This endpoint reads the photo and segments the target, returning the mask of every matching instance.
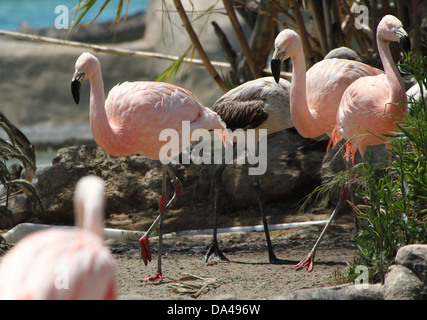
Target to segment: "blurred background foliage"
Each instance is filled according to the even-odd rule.
[[[306,58],[307,68],[323,58],[332,49],[342,46],[346,46],[356,51],[363,61],[377,67],[382,67],[378,58],[375,34],[378,23],[384,15],[391,14],[399,18],[410,35],[413,51],[425,54],[426,48],[421,44],[420,35],[423,29],[427,29],[427,4],[422,0],[221,0],[211,0],[212,6],[205,12],[193,11],[194,5],[192,0],[162,0],[165,11],[165,20],[173,11],[178,12],[193,44],[194,49],[204,62],[206,69],[224,92],[231,87],[268,74],[269,55],[276,35],[281,29],[290,28],[298,32],[302,41]],[[199,30],[193,30],[191,20],[208,19],[210,12],[227,14],[239,44],[238,51],[217,23],[212,22],[220,44],[233,70],[222,80],[210,63],[197,36]],[[80,0],[75,12],[74,27],[96,2],[103,3],[100,12],[109,4],[110,0]],[[131,0],[123,0],[118,3],[116,23],[119,23],[122,14]],[[399,59],[400,53],[399,47],[392,44],[392,52],[395,59]],[[192,54],[195,52],[183,47],[183,54]],[[176,63],[174,67],[179,68],[182,64]]]

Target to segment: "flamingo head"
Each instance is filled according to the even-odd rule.
[[[99,70],[100,64],[97,58],[88,52],[83,52],[77,60],[75,66],[75,72],[72,79],[71,88],[72,94],[75,102],[78,104],[80,100],[80,91],[81,83],[86,80],[92,78],[95,73]]]
[[[298,35],[295,31],[289,29],[285,29],[278,34],[275,40],[274,47],[274,51],[271,62],[271,70],[274,77],[277,83],[279,83],[280,75],[281,63],[287,59],[293,57],[298,50],[301,50],[302,46],[301,41]]]
[[[400,20],[395,17],[391,15],[385,15],[381,20],[378,25],[377,30],[377,39],[381,39],[382,41],[393,42],[399,42],[401,46],[403,51],[410,51],[411,47],[411,42],[409,37],[407,33],[404,29],[402,24]]]

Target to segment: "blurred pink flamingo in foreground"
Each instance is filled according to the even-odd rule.
[[[77,184],[74,198],[76,229],[65,230],[53,227],[47,230],[38,231],[28,235],[18,242],[4,257],[0,266],[0,299],[62,300],[111,299],[117,299],[117,283],[115,263],[110,251],[104,244],[103,233],[104,205],[104,184],[102,180],[92,175],[81,179]]]
[[[112,88],[104,102],[105,95],[100,63],[96,57],[89,53],[83,53],[76,62],[76,70],[72,80],[71,88],[75,102],[79,103],[81,81],[90,80],[91,85],[90,108],[90,121],[92,133],[96,142],[103,150],[112,155],[119,156],[127,156],[133,154],[138,154],[151,159],[160,160],[160,150],[166,142],[159,140],[160,134],[164,129],[172,129],[179,133],[180,137],[182,133],[182,121],[190,121],[190,133],[197,129],[202,128],[209,130],[220,129],[215,131],[221,138],[224,144],[227,136],[226,126],[216,113],[205,107],[201,103],[191,92],[171,84],[158,82],[125,82]],[[151,260],[148,238],[155,225],[159,222],[158,270],[153,277],[140,279],[144,281],[158,281],[162,279],[161,261],[162,243],[162,214],[183,191],[180,181],[174,174],[167,164],[162,165],[162,194],[159,204],[160,213],[158,217],[146,233],[140,240],[141,250],[141,256],[145,264]],[[172,199],[168,202],[166,191],[166,177],[168,173],[175,190]],[[182,146],[177,150],[184,150],[190,142],[186,141],[180,141]],[[179,154],[171,154],[172,158]]]
[[[361,82],[368,78],[378,79],[375,91],[361,90],[358,95],[373,99],[380,94],[378,90],[381,82],[386,82],[382,84],[381,91],[387,85],[386,95],[388,99],[388,75],[392,61],[388,45],[389,41],[397,41],[401,38],[401,43],[408,45],[409,41],[406,33],[401,27],[396,27],[395,23],[389,25],[390,16],[386,17],[380,23],[378,27],[380,31],[377,35],[379,39],[378,44],[381,58],[383,62],[386,76],[382,71],[356,61],[344,62],[339,59],[322,61],[311,68],[307,74],[307,87],[305,91],[305,72],[303,68],[303,57],[302,46],[298,36],[294,32],[287,30],[276,42],[275,56],[279,61],[272,61],[272,71],[283,60],[291,56],[294,64],[293,76],[291,86],[291,112],[295,126],[303,136],[313,136],[324,133],[332,136],[333,143],[338,142],[337,129],[337,123],[338,109],[343,100],[348,99],[348,92],[352,92],[356,82]],[[328,222],[310,253],[294,267],[299,269],[305,266],[308,271],[312,271],[316,249],[334,217],[348,197],[352,187],[351,185],[345,187],[341,193],[337,205]],[[307,92],[307,97],[299,92]],[[383,110],[387,100],[383,100]],[[365,113],[362,118],[370,115]],[[296,48],[292,47],[295,42]]]

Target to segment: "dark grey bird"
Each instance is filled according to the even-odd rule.
[[[211,109],[216,112],[231,130],[241,129],[245,130],[252,129],[267,129],[267,135],[293,127],[289,105],[289,97],[290,83],[282,78],[278,84],[273,77],[264,77],[247,82],[231,90],[225,94],[215,102]],[[217,238],[218,212],[220,189],[222,178],[222,174],[227,164],[222,164],[215,172],[214,228],[212,241],[205,258],[206,262],[214,258],[221,261],[229,261],[219,248]],[[253,185],[258,201],[268,247],[269,263],[280,263],[284,261],[277,258],[274,253],[269,233],[268,224],[264,209],[263,191],[258,176],[254,175],[252,178]]]

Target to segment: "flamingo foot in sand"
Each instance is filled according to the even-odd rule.
[[[147,282],[158,282],[162,280],[162,273],[160,272],[156,272],[154,275],[148,278],[141,278],[140,281]]]
[[[309,272],[313,270],[314,260],[315,256],[315,252],[313,251],[311,251],[306,257],[293,267],[297,270],[301,270],[304,266],[308,272],[309,270]]]
[[[209,262],[210,260],[214,259],[221,262],[228,262],[230,261],[222,252],[219,248],[218,243],[217,241],[212,241],[212,242],[205,256],[205,262]]]

